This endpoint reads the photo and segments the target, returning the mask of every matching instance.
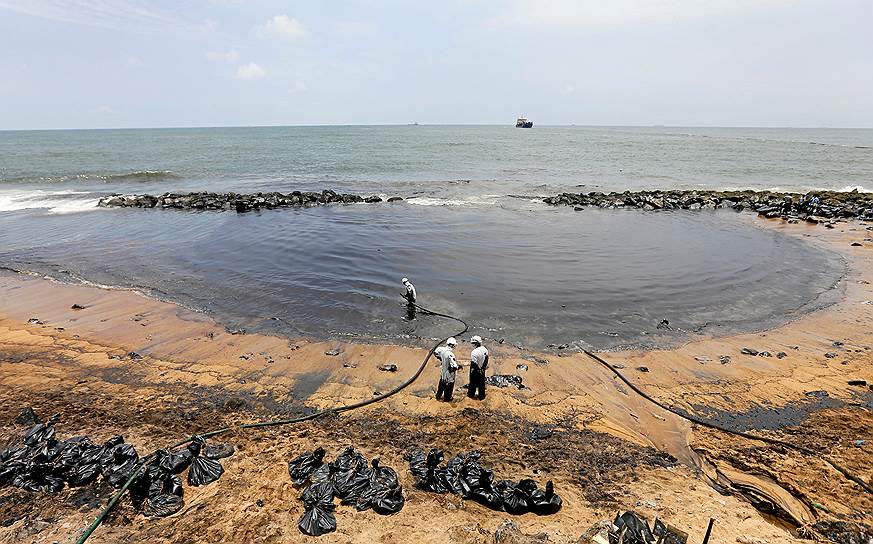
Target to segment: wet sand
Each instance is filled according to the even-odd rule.
[[[627,508],[662,519],[689,533],[689,542],[701,542],[709,517],[716,518],[713,542],[732,542],[742,534],[772,542],[798,542],[793,525],[761,513],[738,494],[720,495],[710,482],[725,478],[763,491],[803,524],[844,518],[871,524],[873,499],[822,460],[826,455],[870,482],[873,477],[873,424],[870,389],[847,385],[849,380],[873,381],[873,247],[873,233],[861,222],[838,223],[835,229],[748,218],[753,224],[803,238],[844,256],[848,267],[838,303],[771,331],[717,338],[701,338],[674,349],[601,354],[637,385],[665,404],[737,429],[783,427],[762,432],[822,453],[814,458],[693,425],[639,397],[585,354],[538,354],[506,345],[492,345],[491,373],[521,374],[529,390],[491,389],[484,403],[466,399],[461,388],[450,406],[432,399],[439,371],[435,361],[411,387],[384,402],[341,416],[293,426],[234,433],[226,437],[239,452],[224,463],[228,472],[217,482],[203,488],[186,488],[184,511],[164,520],[146,519],[125,502],[88,542],[309,541],[295,527],[303,508],[286,472],[286,460],[322,444],[331,456],[350,443],[398,470],[408,498],[404,510],[390,518],[338,506],[338,532],[321,538],[318,542],[490,542],[503,519],[514,519],[525,533],[547,532],[553,542],[574,542],[594,523]],[[20,410],[30,405],[43,417],[61,411],[60,437],[86,433],[99,440],[120,433],[142,453],[217,427],[354,402],[392,388],[415,371],[428,348],[307,341],[252,334],[232,334],[206,316],[134,293],[55,283],[41,278],[8,273],[0,277],[0,437],[9,438],[21,430],[13,421]],[[410,446],[439,447],[451,453],[477,448],[500,477],[552,479],[566,506],[554,516],[508,516],[450,496],[438,496],[414,489],[401,454]],[[7,487],[0,490],[0,540],[11,542],[67,541],[91,521],[112,491],[105,488],[66,490],[56,496],[38,496]],[[744,347],[770,352],[772,357],[741,355]],[[379,371],[382,363],[398,364],[397,373]],[[456,323],[445,322],[446,336],[458,331]]]

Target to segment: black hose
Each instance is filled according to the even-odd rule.
[[[584,353],[610,370],[624,383],[640,396],[661,408],[681,418],[698,425],[748,439],[759,441],[793,450],[808,455],[819,457],[848,479],[856,483],[867,492],[873,494],[873,487],[858,476],[853,475],[849,471],[825,456],[811,449],[773,438],[759,436],[744,432],[730,429],[679,411],[664,404],[653,398],[631,382],[614,366],[592,352],[585,350]]]
[[[333,413],[340,413],[367,406],[386,399],[401,391],[410,385],[419,377],[426,367],[428,362],[440,345],[447,340],[450,336],[439,341],[431,348],[414,374],[408,379],[391,390],[360,402],[322,410],[291,419],[267,420],[241,425],[234,427],[229,426],[198,434],[203,438],[216,436],[230,431],[234,429],[254,429],[302,422],[312,420]],[[140,460],[139,464],[120,490],[113,496],[107,505],[77,540],[75,544],[83,544],[99,526],[128,488],[150,462],[154,453]],[[469,326],[463,319],[424,308],[414,303],[410,303],[420,310],[428,314],[457,321],[464,325],[463,330],[451,336],[461,336],[468,331]],[[187,444],[193,440],[193,436],[169,446],[172,449]]]

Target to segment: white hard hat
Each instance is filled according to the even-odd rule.
[[[408,283],[409,281],[409,279],[405,277],[403,278],[402,278],[401,282],[404,283]]]
[[[455,346],[457,345],[457,341],[454,337],[450,337],[446,342],[447,345],[451,346]]]
[[[482,343],[482,339],[480,336],[476,335],[471,338],[471,343],[477,343],[481,344]]]

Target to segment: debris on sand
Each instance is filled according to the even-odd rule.
[[[397,372],[398,368],[399,367],[395,364],[382,364],[377,366],[380,371],[389,372]]]
[[[606,522],[600,522],[580,537],[579,542],[588,542],[598,544],[652,544],[656,542],[660,544],[686,544],[689,536],[684,532],[656,519],[653,528],[650,528],[647,520],[632,511],[628,511],[620,515],[617,515],[612,523]]]
[[[514,521],[510,520],[504,520],[498,527],[494,535],[494,540],[496,544],[547,544],[552,542],[546,533],[542,533],[531,535],[523,533]]]
[[[72,310],[84,310],[86,307],[82,305],[78,304],[73,304],[71,307]]]
[[[27,322],[28,324],[37,325],[44,325],[44,322],[39,319],[34,317],[35,318],[30,318]]]
[[[720,363],[724,365],[725,364],[729,364],[731,361],[731,357],[728,355],[720,355],[719,358]]]
[[[440,466],[444,458],[444,454],[441,450],[433,449],[426,455],[421,449],[413,449],[404,456],[409,462],[409,470],[415,477],[419,488],[440,494],[449,492],[458,495],[467,500],[473,500],[493,510],[501,510],[514,515],[532,512],[538,515],[548,515],[556,512],[562,507],[562,499],[554,491],[551,479],[546,484],[545,489],[539,489],[536,482],[530,479],[523,479],[518,482],[507,480],[494,481],[494,473],[480,464],[481,453],[477,451],[461,453],[449,460],[444,467]]]
[[[520,375],[502,374],[497,374],[486,377],[486,384],[499,388],[514,387],[519,390],[523,390],[528,388],[523,383],[523,379]]]
[[[352,447],[348,447],[330,463],[324,463],[325,450],[320,447],[313,451],[301,454],[290,462],[288,467],[293,483],[298,486],[309,483],[300,498],[306,510],[298,523],[299,531],[311,536],[319,536],[336,530],[334,497],[339,498],[342,505],[354,505],[358,511],[373,509],[376,513],[384,515],[400,512],[405,502],[397,474],[392,468],[381,466],[378,459],[373,459],[369,464],[364,456]]]
[[[759,352],[755,349],[747,347],[745,347],[741,349],[741,353],[744,354],[753,356],[757,356]]]
[[[141,459],[133,445],[125,444],[123,436],[116,436],[101,444],[95,444],[86,436],[77,436],[61,441],[56,439],[55,425],[61,416],[57,413],[45,422],[38,422],[23,434],[23,444],[15,445],[0,453],[0,487],[10,485],[32,492],[57,493],[67,485],[71,487],[89,485],[101,478],[117,489],[121,488],[136,474],[128,489],[131,501],[145,516],[164,517],[178,512],[184,506],[181,473],[188,469],[188,485],[205,485],[218,479],[225,470],[214,458],[231,456],[233,449],[230,445],[207,446],[205,456],[200,455],[206,440],[197,436],[183,449],[175,453],[160,449]]]
[[[338,356],[341,352],[341,350],[339,349],[331,349],[333,350],[325,351],[325,355],[332,356]]]

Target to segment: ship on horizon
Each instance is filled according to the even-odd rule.
[[[528,119],[524,116],[522,115],[517,118],[516,127],[517,128],[532,128],[533,126],[533,122]]]

